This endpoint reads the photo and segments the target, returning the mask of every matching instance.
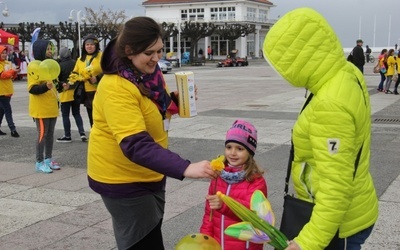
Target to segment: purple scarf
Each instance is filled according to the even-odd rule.
[[[171,99],[165,88],[166,86],[162,72],[157,64],[156,69],[152,74],[142,74],[133,70],[133,69],[125,64],[122,64],[118,67],[120,76],[128,80],[140,89],[139,85],[142,83],[145,88],[150,94],[145,95],[152,100],[157,106],[160,112],[165,119],[165,113],[168,112],[171,114],[175,114],[178,113],[179,109],[175,103]]]

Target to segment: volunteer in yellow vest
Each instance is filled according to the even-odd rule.
[[[13,121],[11,103],[11,98],[14,93],[13,81],[16,77],[19,70],[13,69],[11,62],[7,61],[7,48],[4,46],[0,46],[0,127],[2,122],[3,117],[5,116],[6,120],[11,132],[11,137],[20,137],[16,129],[15,125]],[[6,135],[6,133],[0,130],[0,135]]]
[[[359,249],[371,232],[378,217],[378,202],[373,180],[370,173],[371,111],[368,89],[362,73],[356,66],[346,60],[341,43],[332,28],[320,14],[310,8],[301,8],[292,11],[280,18],[267,34],[264,43],[264,56],[273,68],[293,86],[307,89],[314,96],[299,116],[293,129],[294,159],[292,163],[292,179],[297,197],[315,203],[311,219],[291,242],[287,250],[313,250],[324,249],[339,230],[340,245],[339,249]],[[362,147],[357,170],[355,170],[355,162]]]
[[[29,95],[29,114],[34,120],[36,124],[38,135],[36,143],[36,162],[35,166],[37,172],[46,173],[50,173],[54,170],[59,170],[60,168],[59,164],[52,160],[52,155],[54,140],[54,131],[59,111],[58,107],[59,105],[58,95],[55,84],[51,81],[40,81],[36,76],[41,72],[34,72],[38,70],[34,68],[33,69],[28,66],[28,75],[27,79]],[[55,48],[52,42],[44,40],[36,40],[33,45],[33,55],[35,59],[40,61],[53,58]]]
[[[164,213],[166,176],[181,180],[186,177],[195,178],[216,178],[216,173],[212,170],[209,161],[193,163],[168,150],[168,128],[171,116],[179,112],[177,93],[171,95],[168,91],[164,77],[157,63],[163,55],[162,28],[153,19],[146,17],[135,17],[125,23],[117,38],[112,40],[105,49],[102,61],[102,67],[105,73],[99,84],[93,106],[93,114],[94,122],[89,139],[88,158],[88,174],[89,186],[96,192],[100,194],[106,207],[112,216],[113,227],[118,249],[164,249],[161,230]]]
[[[82,80],[84,81],[85,95],[84,105],[86,108],[90,124],[90,126],[93,126],[92,105],[95,93],[97,89],[97,85],[100,80],[102,76],[102,70],[100,64],[102,53],[100,50],[99,41],[94,35],[90,34],[83,38],[82,55],[77,60],[74,68],[72,73],[77,75],[76,79]]]

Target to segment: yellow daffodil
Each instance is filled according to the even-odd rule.
[[[221,155],[216,158],[212,160],[210,164],[212,169],[215,171],[219,171],[219,172],[223,170],[225,166],[224,161],[225,157],[222,155]]]

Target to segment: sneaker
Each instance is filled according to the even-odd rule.
[[[80,137],[83,142],[86,142],[87,141],[87,137],[86,137],[85,133],[80,133]]]
[[[68,137],[64,136],[62,137],[57,139],[56,141],[59,142],[66,143],[70,143],[72,141],[71,138],[72,137]]]
[[[20,136],[17,131],[12,131],[11,134],[11,136],[16,138],[20,137]]]
[[[51,169],[52,170],[59,170],[61,169],[59,165],[59,164],[54,161],[51,161],[53,160],[49,158],[44,160],[45,165]]]
[[[52,173],[52,171],[44,162],[44,161],[40,162],[36,162],[35,168],[36,170],[36,172],[41,173]]]
[[[2,135],[6,135],[6,133],[0,130],[0,137]]]
[[[393,92],[389,90],[388,91],[387,89],[386,94],[393,94]]]
[[[396,91],[395,90],[394,95],[398,95],[400,94]]]

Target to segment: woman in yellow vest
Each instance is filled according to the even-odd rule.
[[[86,108],[91,128],[93,126],[92,105],[95,93],[97,89],[97,85],[100,80],[102,76],[102,70],[100,64],[102,53],[100,50],[99,41],[94,35],[91,34],[83,38],[82,55],[78,59],[73,70],[72,74],[78,74],[77,79],[84,81],[85,97],[84,101],[84,105]]]

